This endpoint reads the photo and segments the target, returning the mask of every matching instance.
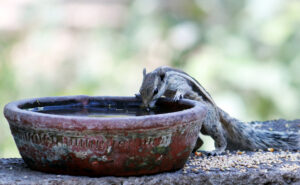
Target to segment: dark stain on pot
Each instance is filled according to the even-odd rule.
[[[166,154],[169,152],[169,147],[159,146],[155,147],[154,147],[151,152],[155,154],[163,154],[161,155]]]

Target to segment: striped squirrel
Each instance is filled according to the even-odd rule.
[[[138,94],[142,100],[143,107],[153,108],[158,98],[164,96],[172,99],[176,101],[182,98],[190,99],[202,102],[207,107],[207,113],[203,125],[201,129],[201,133],[213,137],[215,144],[215,150],[207,153],[213,155],[220,154],[225,151],[227,146],[239,146],[237,148],[243,150],[254,150],[259,149],[266,150],[270,148],[288,150],[300,150],[300,138],[298,133],[284,132],[270,131],[254,128],[251,124],[243,122],[237,119],[233,118],[227,113],[217,106],[208,92],[202,87],[198,81],[186,73],[180,70],[162,66],[149,73],[146,73],[146,69],[143,70],[143,81]],[[194,149],[195,152],[203,143],[203,142],[199,136]]]

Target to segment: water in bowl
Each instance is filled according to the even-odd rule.
[[[43,107],[39,107],[31,108],[27,109],[27,110],[40,113],[51,114],[60,115],[71,116],[75,116],[96,117],[104,117],[108,118],[111,117],[119,117],[138,116],[151,115],[167,113],[172,112],[171,110],[164,107],[157,107],[153,109],[147,110],[143,108],[135,107],[126,108],[104,107],[90,107],[88,106],[84,107],[80,107],[58,106],[45,106]]]

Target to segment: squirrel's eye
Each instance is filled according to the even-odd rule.
[[[156,88],[153,93],[153,95],[156,95],[158,92],[158,88]]]

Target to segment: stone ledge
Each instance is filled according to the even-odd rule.
[[[181,170],[174,172],[165,173],[147,176],[133,177],[93,177],[93,178],[81,176],[74,176],[50,174],[30,170],[24,163],[22,159],[15,158],[7,159],[0,159],[0,184],[62,184],[66,185],[81,184],[300,184],[300,154],[295,152],[290,152],[286,155],[292,155],[296,156],[296,160],[287,160],[283,163],[273,163],[271,166],[263,163],[257,168],[249,168],[245,166],[242,171],[240,168],[229,168],[223,171],[217,168],[206,170],[193,170],[193,167],[188,168],[188,170]],[[248,157],[254,154],[256,152],[250,152],[246,154],[231,154],[234,155],[240,155],[243,157]],[[195,158],[202,158],[204,157],[192,156],[186,165],[192,166],[191,163]],[[216,160],[215,157],[208,157],[212,160]],[[271,152],[261,152],[261,155]]]
[[[93,178],[82,176],[74,176],[50,174],[30,170],[24,163],[22,159],[15,158],[11,159],[0,159],[0,184],[62,184],[66,185],[81,184],[132,184],[136,185],[143,184],[228,184],[300,184],[300,152],[290,152],[276,151],[274,152],[228,152],[222,155],[209,157],[192,155],[189,159],[184,168],[175,172],[162,173],[154,175],[135,177],[101,177]],[[300,124],[300,120],[288,121],[282,120],[276,120],[258,123],[252,123],[255,127],[263,129],[295,132],[299,132]]]

